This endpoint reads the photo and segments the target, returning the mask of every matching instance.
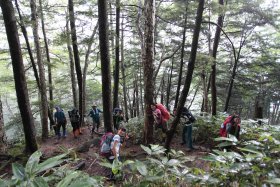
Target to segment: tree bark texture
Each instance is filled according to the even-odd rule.
[[[30,0],[31,14],[32,25],[34,40],[34,42],[36,50],[37,62],[39,73],[41,89],[40,88],[41,108],[41,113],[42,133],[42,138],[43,140],[47,139],[49,134],[48,121],[48,107],[47,92],[45,78],[45,71],[44,64],[42,58],[41,48],[39,39],[38,28],[37,10],[36,1],[34,0]]]
[[[221,29],[223,26],[224,15],[220,14],[218,18],[216,30],[214,40],[213,47],[212,56],[214,59],[213,64],[211,68],[212,68],[211,77],[211,104],[212,114],[214,117],[217,113],[217,96],[216,79],[216,59],[218,48],[219,43],[220,39]],[[219,3],[222,7],[224,4],[224,0],[219,0]]]
[[[166,98],[166,102],[165,106],[166,106],[168,110],[170,110],[169,97],[170,99],[171,90],[172,78],[173,70],[174,62],[174,58],[172,58],[172,62],[170,70],[170,74],[168,76],[167,91]]]
[[[32,115],[29,100],[24,68],[19,37],[16,22],[16,20],[12,3],[10,0],[1,0],[0,3],[4,20],[6,31],[8,41],[9,45],[12,62],[15,85],[18,104],[22,120],[25,138],[25,150],[27,153],[31,153],[35,152],[38,148],[36,140],[36,136],[33,116]]]
[[[7,142],[7,139],[4,127],[5,127],[4,124],[3,106],[2,104],[1,95],[0,97],[0,151],[3,152],[5,150]]]
[[[154,68],[153,64],[154,60],[154,42],[155,10],[155,1],[153,0],[145,0],[144,9],[144,16],[145,20],[144,31],[144,47],[142,53],[143,57],[142,58],[143,69],[144,87],[144,100],[145,106],[144,133],[144,143],[147,144],[151,143],[153,139],[153,125],[154,121],[151,108],[150,106],[153,102],[154,94],[154,82],[153,78]]]
[[[242,47],[244,46],[246,39],[244,28],[246,24],[246,22],[245,21],[243,28],[241,32],[241,37],[239,47],[237,53],[232,41],[230,41],[233,49],[234,61],[234,63],[231,76],[229,83],[228,89],[227,96],[224,109],[224,112],[227,112],[228,110],[231,96],[234,83],[235,78],[237,73],[237,68],[240,57]]]
[[[184,25],[183,32],[182,45],[181,49],[180,66],[178,79],[178,83],[176,92],[174,108],[177,108],[178,101],[179,99],[181,86],[182,76],[184,61],[185,48],[186,32],[187,25],[188,11],[187,13],[188,7],[188,1],[185,3],[187,3],[185,15]]]
[[[72,47],[71,46],[71,39],[69,25],[69,20],[67,19],[66,25],[67,43],[67,47],[69,59],[70,70],[71,84],[73,99],[73,104],[75,108],[78,108],[78,104],[77,93],[76,84],[75,67]]]
[[[41,20],[42,30],[44,38],[45,52],[46,52],[48,72],[48,81],[49,93],[48,114],[50,122],[50,125],[53,126],[54,124],[53,112],[51,112],[51,109],[53,109],[53,92],[52,75],[52,70],[50,58],[48,43],[45,28],[44,16],[42,4],[42,0],[39,0],[41,16]]]
[[[207,81],[205,68],[206,68],[205,66],[201,73],[201,77],[203,88],[203,112],[209,113],[208,112],[208,90],[210,89],[207,89],[207,82],[210,82],[208,81]]]
[[[88,43],[87,51],[85,55],[85,63],[83,71],[83,78],[82,76],[83,80],[83,101],[82,103],[83,111],[86,111],[86,101],[87,97],[86,92],[86,81],[88,68],[89,60],[89,56],[91,52],[92,45],[94,40],[94,37],[97,31],[98,27],[98,23],[97,23],[92,32],[92,34],[89,40],[89,45]]]
[[[25,40],[29,56],[34,73],[34,76],[37,83],[37,85],[39,89],[40,91],[41,89],[41,88],[39,76],[36,64],[35,63],[35,62],[32,51],[31,47],[29,42],[28,35],[23,19],[19,8],[18,2],[19,1],[15,0],[15,4],[17,9],[20,21],[20,26]]]
[[[199,0],[199,2],[197,10],[197,14],[195,24],[194,32],[192,41],[190,57],[188,65],[188,69],[184,85],[178,104],[177,111],[176,115],[174,119],[171,123],[171,125],[170,129],[167,134],[167,138],[165,143],[165,147],[168,151],[170,149],[170,145],[175,132],[177,126],[179,122],[181,114],[182,114],[182,110],[185,104],[190,87],[192,81],[192,77],[195,65],[199,36],[201,27],[203,11],[204,7],[204,0]]]
[[[107,8],[107,2],[103,0],[98,0],[98,4],[99,32],[99,42],[101,58],[101,62],[102,84],[102,88],[103,110],[104,122],[105,132],[112,132],[112,126],[113,122],[112,115],[112,111],[111,90],[111,75],[110,64],[108,38],[108,29]]]
[[[255,100],[254,115],[254,119],[262,119],[263,117],[263,108],[264,102],[263,97],[262,97],[259,95],[257,95]]]
[[[116,0],[116,29],[115,34],[116,32],[115,41],[115,45],[116,43],[115,50],[115,66],[114,83],[113,101],[113,108],[120,107],[118,106],[119,104],[118,98],[119,94],[119,75],[120,67],[119,69],[120,61],[119,53],[120,49],[119,47],[120,29],[120,0]]]
[[[78,43],[77,39],[75,22],[74,9],[73,0],[69,0],[68,2],[69,14],[70,18],[70,22],[71,34],[72,42],[74,57],[75,67],[76,71],[77,79],[79,90],[79,110],[80,116],[83,116],[84,115],[83,106],[83,86],[82,73],[80,64],[80,60],[78,47]],[[80,124],[82,124],[84,119],[85,118],[81,117],[80,120]]]
[[[30,45],[26,28],[21,14],[17,0],[15,0],[16,9],[17,9],[20,21],[20,26],[25,40],[29,56],[31,64],[33,69],[34,75],[37,85],[38,89],[41,90],[40,80],[39,77],[38,72],[33,55],[32,50]],[[48,107],[48,115],[51,127],[53,124],[54,126],[54,121],[52,115],[54,114],[50,111],[50,107]]]
[[[127,94],[126,79],[125,70],[124,53],[124,32],[123,23],[122,21],[122,26],[121,43],[121,68],[122,78],[123,94],[124,104],[124,108],[125,120],[128,120],[129,116],[128,118],[128,113]]]

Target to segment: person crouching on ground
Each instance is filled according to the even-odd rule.
[[[154,121],[156,129],[160,128],[162,131],[161,135],[162,139],[161,141],[164,142],[165,140],[167,130],[167,126],[165,121],[163,121],[163,117],[160,109],[157,108],[156,103],[155,105],[154,103],[150,105],[154,119]]]
[[[226,124],[226,130],[227,134],[235,135],[234,136],[239,140],[240,132],[240,126],[241,120],[239,116],[233,116],[230,121],[230,122]]]
[[[120,151],[121,147],[124,147],[125,145],[126,140],[128,139],[128,135],[126,133],[126,129],[124,127],[120,127],[116,135],[114,136],[111,144],[111,148],[112,154],[108,159],[110,162],[111,163],[115,162],[114,161],[114,160],[119,161],[121,161],[120,155]],[[119,173],[119,171],[113,171],[114,168],[112,168],[112,172],[109,179],[111,180],[115,180],[115,174]]]

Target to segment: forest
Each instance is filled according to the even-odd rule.
[[[280,185],[280,10],[280,2],[276,0],[98,0],[0,0],[0,84],[0,186],[56,186],[60,187],[73,186],[148,186],[152,187],[193,186],[259,186],[272,187]],[[103,146],[108,142],[110,155],[103,156]],[[109,133],[113,133],[109,140]]]

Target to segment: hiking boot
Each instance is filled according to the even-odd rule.
[[[186,151],[189,152],[193,151],[195,149],[191,148],[187,148]]]
[[[192,149],[194,150],[198,150],[199,148],[200,147],[193,146]]]
[[[107,181],[116,181],[116,178],[114,177],[110,178],[108,178]]]

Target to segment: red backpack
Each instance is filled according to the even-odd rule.
[[[226,126],[231,120],[232,118],[231,114],[230,116],[228,116],[222,124],[221,129],[220,127],[220,132],[219,133],[221,137],[227,137]]]
[[[111,155],[111,143],[113,139],[114,135],[112,132],[108,132],[104,134],[101,139],[100,144],[100,155],[106,157]]]
[[[170,114],[164,105],[163,105],[159,103],[157,105],[156,103],[156,107],[161,111],[162,119],[162,121],[165,122],[169,120],[170,118]]]

